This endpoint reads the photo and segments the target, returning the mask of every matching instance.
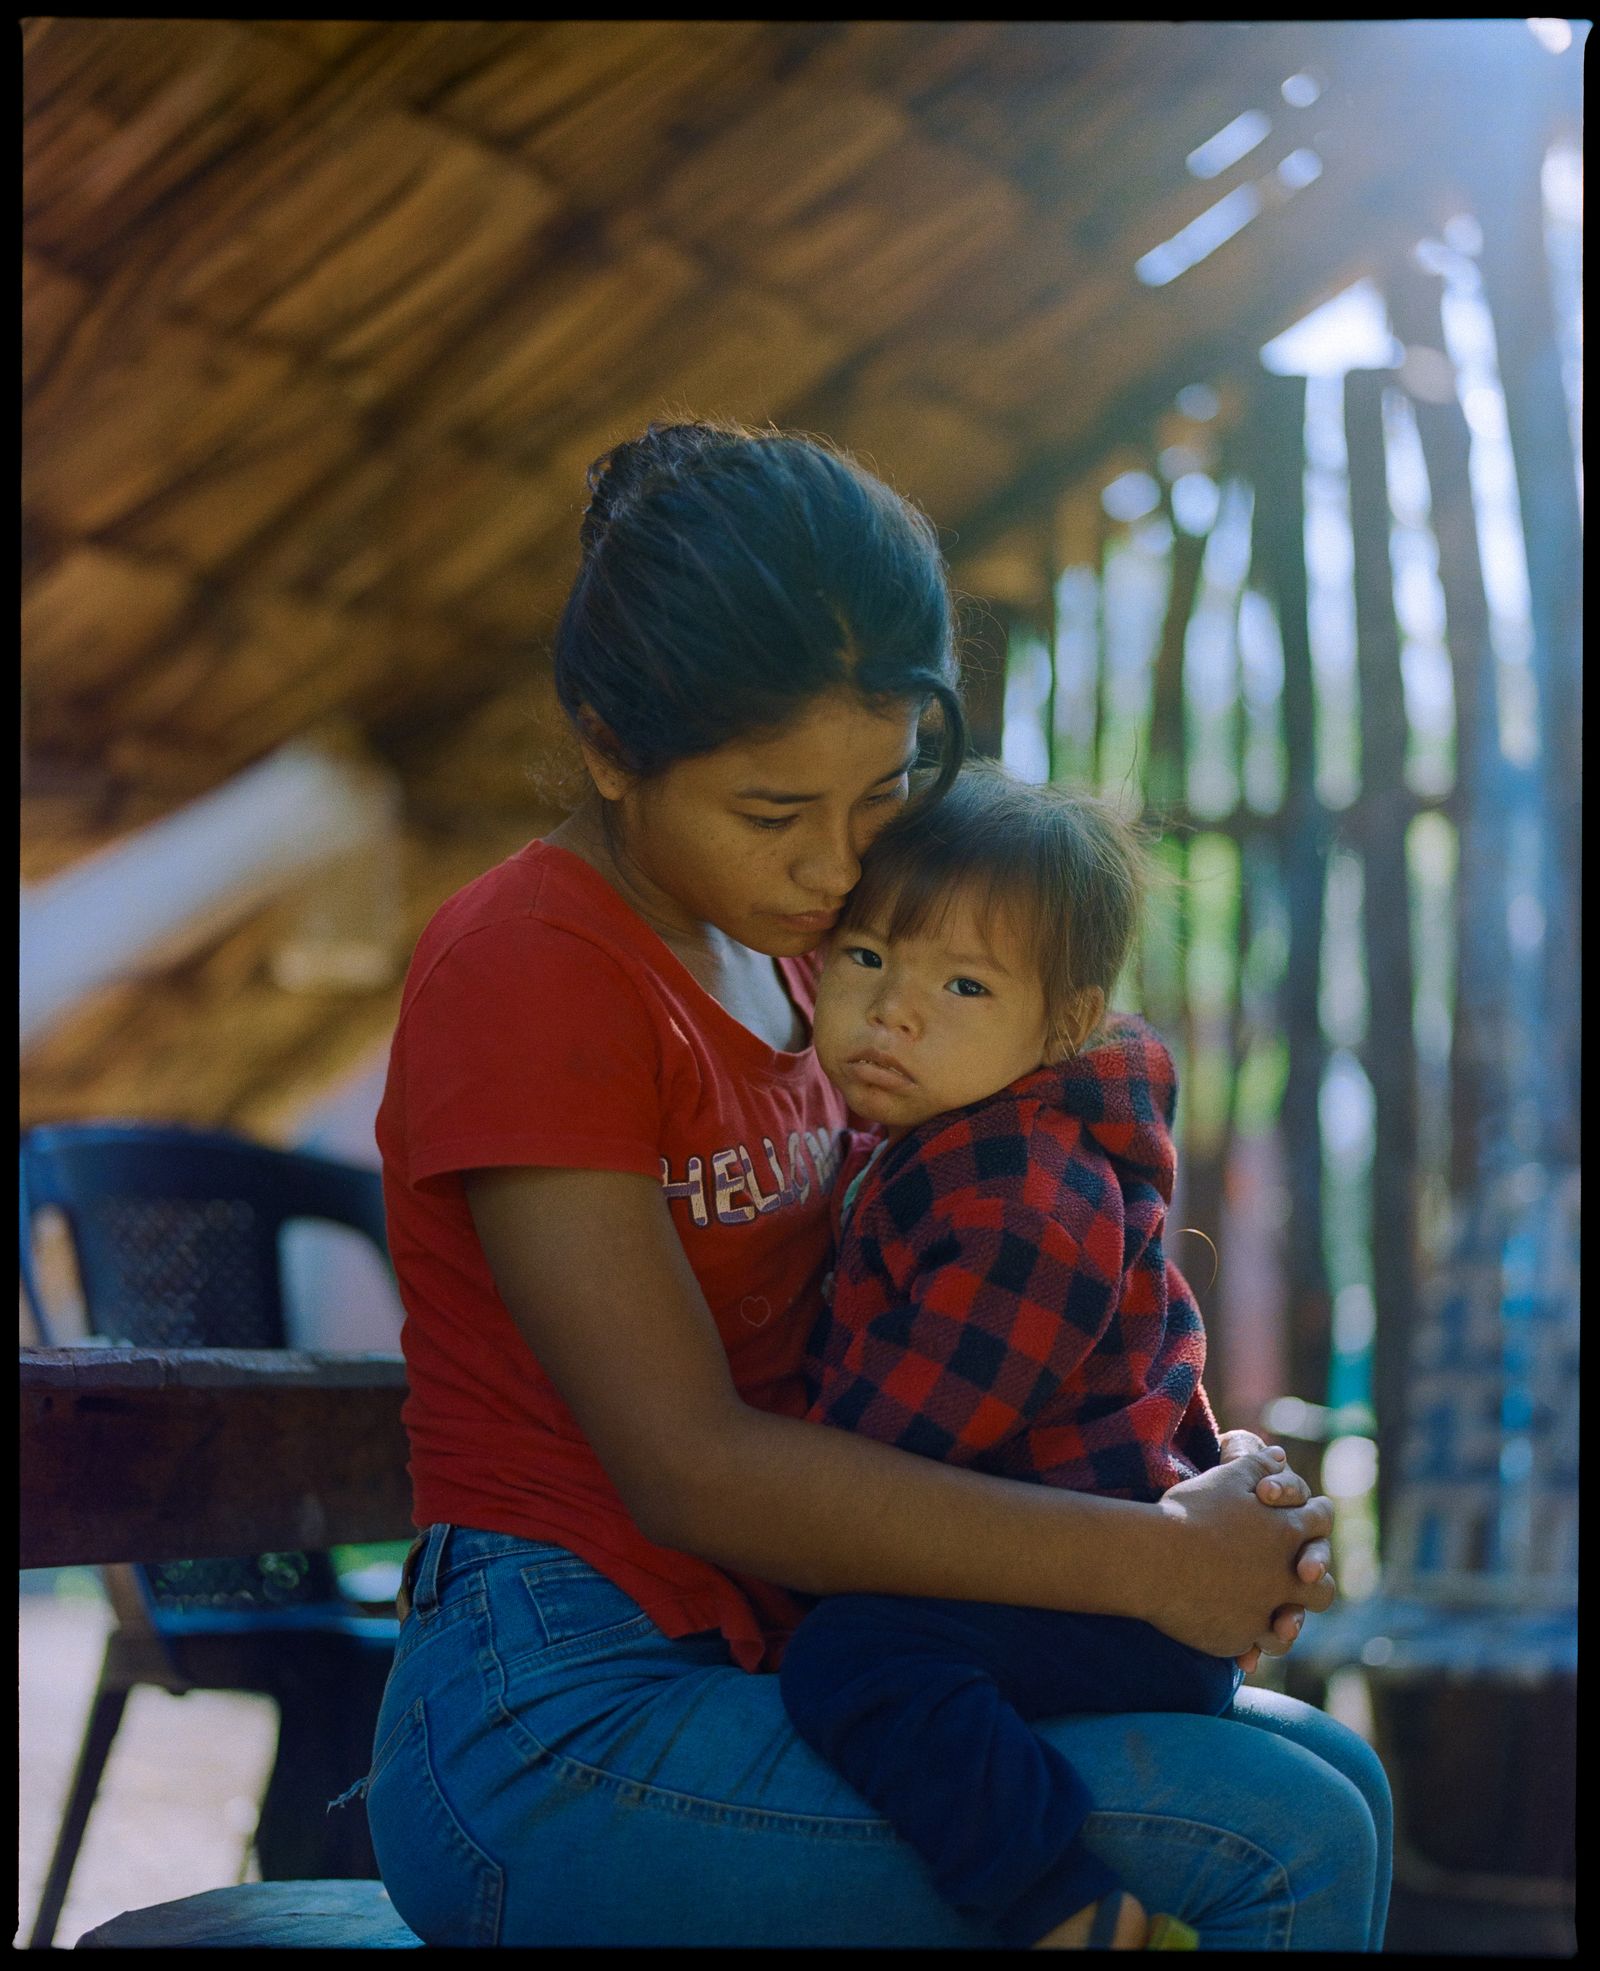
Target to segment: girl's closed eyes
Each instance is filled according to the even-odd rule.
[[[783,830],[791,826],[799,817],[793,814],[781,817],[764,817],[740,814],[739,818],[762,830],[769,831]],[[873,809],[893,803],[904,802],[906,791],[903,787],[897,787],[885,793],[868,797],[860,805]]]

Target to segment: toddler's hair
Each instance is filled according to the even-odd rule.
[[[1048,1018],[1057,1031],[1068,1025],[1086,993],[1098,987],[1107,1004],[1132,949],[1155,867],[1138,829],[1102,799],[1052,786],[1023,783],[989,761],[969,761],[937,806],[907,808],[875,838],[863,859],[862,875],[845,908],[839,927],[871,928],[890,939],[936,932],[956,896],[974,899],[986,931],[998,916],[1009,917],[1025,942],[1044,988]]]

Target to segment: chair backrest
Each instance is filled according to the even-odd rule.
[[[315,1218],[358,1229],[388,1258],[379,1173],[303,1152],[274,1149],[231,1134],[143,1124],[46,1125],[27,1132],[20,1141],[24,1281],[37,1304],[27,1232],[33,1212],[50,1205],[62,1210],[75,1252],[90,1331],[113,1341],[156,1347],[272,1348],[286,1346],[279,1244],[285,1222]],[[48,1332],[43,1307],[35,1304],[42,1334]]]
[[[380,1175],[374,1171],[303,1152],[274,1149],[232,1134],[140,1122],[45,1125],[24,1133],[19,1145],[20,1275],[44,1345],[54,1344],[32,1257],[32,1214],[48,1206],[62,1212],[77,1262],[89,1332],[112,1342],[151,1347],[280,1348],[287,1344],[279,1253],[281,1229],[290,1220],[323,1220],[359,1230],[388,1258]],[[157,1610],[261,1609],[336,1598],[337,1582],[326,1554],[288,1553],[150,1564],[138,1570]]]

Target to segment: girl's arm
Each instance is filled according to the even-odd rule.
[[[1212,1655],[1234,1656],[1256,1645],[1282,1649],[1271,1629],[1272,1611],[1291,1599],[1316,1610],[1332,1602],[1332,1586],[1296,1579],[1295,1554],[1332,1528],[1328,1500],[1272,1511],[1255,1500],[1252,1488],[1276,1466],[1263,1453],[1237,1457],[1145,1506],[966,1471],[838,1430],[757,1411],[739,1398],[722,1344],[654,1179],[636,1174],[518,1168],[464,1173],[468,1202],[501,1297],[646,1536],[744,1574],[819,1594],[862,1590],[1139,1616]]]

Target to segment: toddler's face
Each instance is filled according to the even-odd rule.
[[[1011,926],[999,920],[985,930],[979,913],[957,896],[937,929],[890,942],[879,925],[850,926],[837,931],[819,985],[813,1024],[815,1045],[821,1065],[860,1116],[886,1124],[892,1137],[939,1113],[979,1100],[1067,1051],[1051,1045],[1043,987],[1024,944]]]

